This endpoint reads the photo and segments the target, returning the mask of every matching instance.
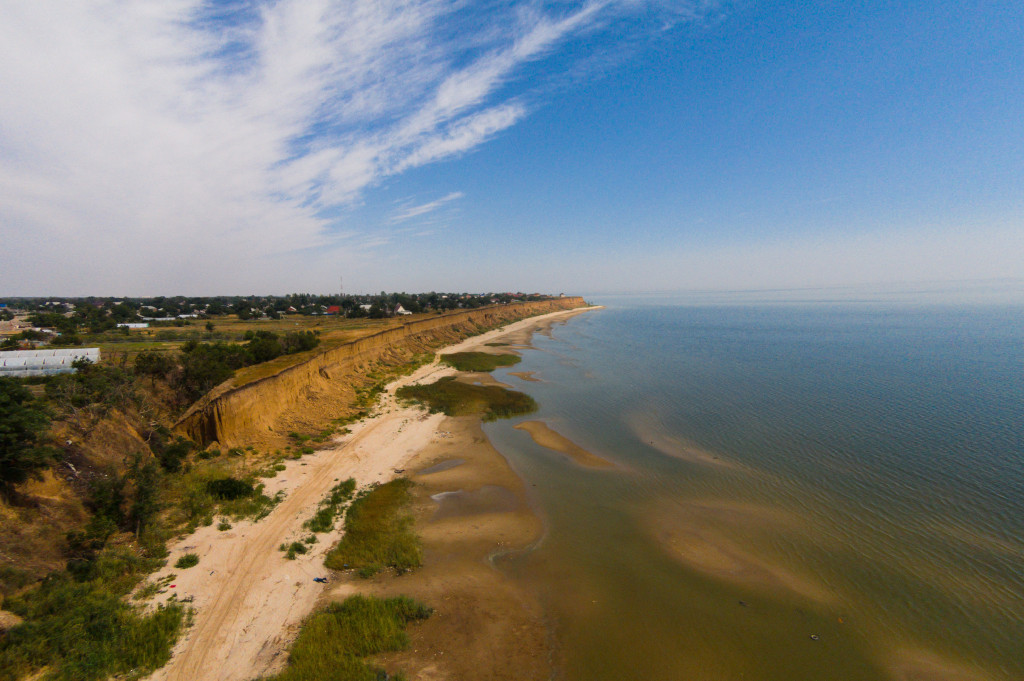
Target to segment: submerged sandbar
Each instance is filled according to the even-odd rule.
[[[525,421],[516,425],[516,429],[526,431],[537,444],[548,449],[564,454],[574,462],[580,465],[593,468],[613,468],[615,464],[586,450],[564,436],[550,428],[544,421]]]

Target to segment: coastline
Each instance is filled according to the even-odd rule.
[[[448,678],[435,661],[421,656],[416,641],[436,630],[450,632],[438,640],[450,642],[452,632],[467,631],[475,641],[477,631],[466,623],[480,617],[482,598],[505,593],[489,603],[502,615],[493,622],[513,629],[492,632],[490,647],[463,669],[469,672],[485,661],[506,666],[513,678],[531,678],[520,665],[538,659],[535,678],[547,677],[544,629],[538,606],[506,583],[484,560],[496,550],[523,548],[540,536],[540,520],[526,507],[524,485],[487,441],[476,418],[474,425],[398,404],[393,394],[401,386],[457,374],[455,370],[435,361],[389,384],[371,416],[349,427],[351,432],[311,455],[287,463],[284,471],[266,481],[266,494],[285,493],[285,498],[262,522],[238,521],[230,531],[220,532],[213,526],[203,527],[171,546],[167,566],[149,577],[150,584],[174,574],[173,585],[149,604],[176,598],[189,601],[195,610],[194,622],[177,643],[169,663],[149,676],[153,681],[196,679],[243,681],[279,671],[302,620],[324,599],[335,599],[360,591],[401,592],[416,596],[416,582],[438,614],[411,633],[415,645],[394,657],[394,663],[416,678]],[[416,468],[425,482],[416,497],[417,529],[424,529],[425,566],[411,575],[362,580],[346,575],[334,575],[328,588],[312,580],[330,573],[323,565],[323,554],[341,538],[339,529],[324,535],[306,555],[286,561],[276,547],[301,537],[302,525],[336,481],[354,477],[360,486],[390,480],[405,468]],[[482,512],[456,515],[436,528],[429,525],[430,491],[435,483],[446,484],[475,469],[478,488],[463,490],[470,494],[482,488],[500,488],[501,513]],[[502,352],[514,345],[527,348],[533,332],[550,333],[551,326],[595,307],[552,312],[516,322],[443,348],[437,354],[473,350]],[[422,473],[454,443],[472,453],[474,463],[459,472],[457,467],[439,474]],[[445,574],[463,574],[462,587],[492,581],[488,589],[462,589],[456,577],[443,584],[430,577],[443,560],[455,560]],[[184,553],[198,553],[201,566],[184,572],[170,567]],[[520,662],[510,664],[493,656],[493,645],[501,640],[516,649],[507,652]],[[446,668],[458,668],[460,655],[435,649],[434,656],[447,655]],[[465,647],[461,658],[468,661],[475,652]],[[487,347],[499,339],[507,343],[501,347]],[[463,605],[446,611],[444,604]]]

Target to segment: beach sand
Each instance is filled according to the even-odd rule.
[[[529,508],[523,483],[487,440],[476,417],[447,418],[441,426],[443,437],[436,439],[409,464],[413,469],[416,527],[424,543],[424,567],[400,577],[382,577],[372,581],[372,592],[379,596],[409,595],[435,608],[433,616],[409,629],[411,644],[407,650],[381,657],[376,661],[392,673],[402,671],[409,679],[545,679],[550,677],[550,650],[543,612],[535,596],[491,566],[491,561],[507,553],[527,548],[540,538],[543,524]]]
[[[455,374],[455,370],[434,362],[388,385],[373,415],[351,427],[351,433],[334,441],[331,446],[294,462],[267,483],[266,494],[283,491],[287,496],[263,521],[237,523],[225,533],[207,526],[171,545],[167,566],[150,577],[149,582],[176,575],[150,605],[175,597],[190,602],[195,620],[176,645],[169,663],[149,677],[161,681],[242,681],[278,671],[303,619],[325,598],[339,598],[358,591],[410,593],[438,609],[437,616],[411,632],[445,660],[444,666],[423,655],[418,644],[392,661],[407,664],[409,678],[468,678],[484,664],[507,666],[508,678],[546,677],[545,633],[538,605],[491,569],[486,559],[493,551],[524,546],[539,536],[540,523],[525,506],[521,483],[485,439],[478,425],[449,423],[442,415],[427,415],[420,407],[401,407],[393,396],[398,387]],[[340,530],[321,535],[309,553],[288,561],[277,547],[305,536],[301,526],[335,483],[353,476],[360,486],[395,478],[398,471],[440,456],[457,437],[462,445],[475,444],[458,454],[468,462],[438,478],[448,484],[468,474],[460,489],[475,492],[474,485],[504,488],[516,503],[515,510],[461,514],[431,524],[428,500],[418,493],[417,510],[426,550],[424,569],[403,577],[382,577],[369,582],[342,575],[330,575],[334,583],[324,587],[312,579],[330,574],[323,566],[323,555],[340,537]],[[583,311],[573,309],[530,318],[447,347],[440,352],[485,351],[487,342],[527,342],[534,328],[549,332],[552,325]],[[173,569],[174,562],[185,553],[197,553],[199,565],[186,570]],[[424,494],[433,489],[429,474],[424,477]],[[506,678],[497,669],[490,678]]]

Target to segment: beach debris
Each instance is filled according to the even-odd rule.
[[[314,577],[313,580],[314,582],[326,584],[328,580],[327,579],[326,577]]]
[[[816,634],[811,634],[810,637],[810,639],[814,641],[818,641],[819,640],[819,636]]]
[[[396,474],[400,474],[404,473],[405,469],[403,468],[398,468],[394,469],[394,471]]]
[[[737,602],[740,604],[739,605],[743,607],[747,607],[748,605],[748,603],[742,600],[741,600]]]

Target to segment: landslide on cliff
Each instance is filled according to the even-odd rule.
[[[232,386],[230,381],[217,388],[190,408],[175,427],[202,446],[217,441],[223,446],[256,445],[264,447],[281,446],[286,443],[285,433],[317,430],[332,419],[345,416],[354,411],[358,388],[369,386],[377,380],[369,373],[409,362],[415,356],[524,318],[584,306],[585,301],[577,296],[542,301],[517,303],[469,310],[411,321],[324,351],[307,361],[242,386]]]

